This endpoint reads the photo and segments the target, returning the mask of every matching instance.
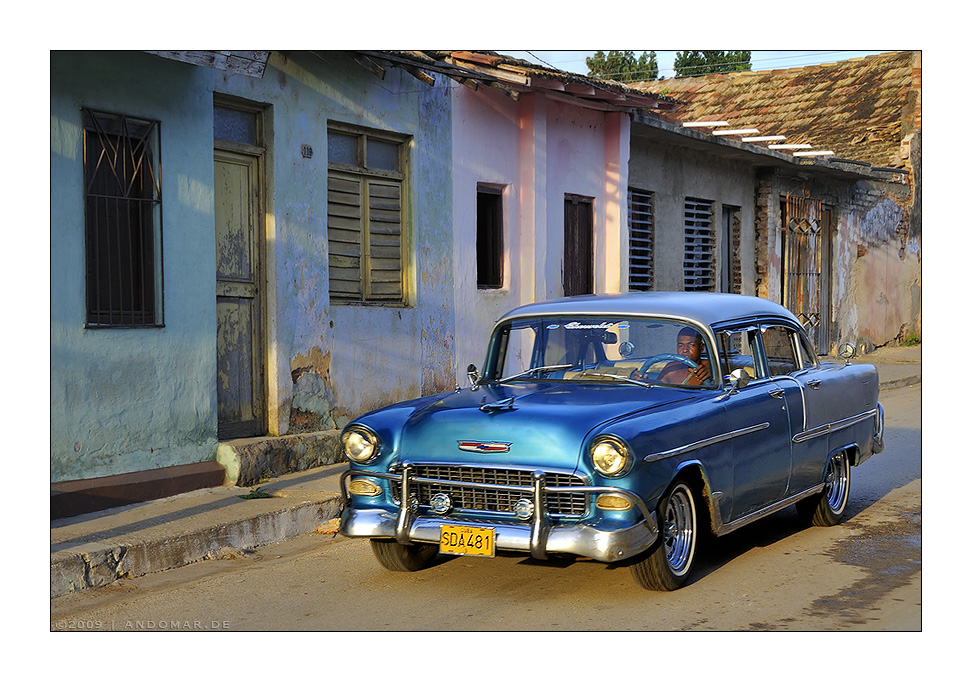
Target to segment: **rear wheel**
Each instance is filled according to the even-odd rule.
[[[417,571],[425,568],[431,564],[438,552],[438,546],[425,544],[405,545],[389,539],[371,539],[371,547],[376,557],[383,567],[391,571],[408,572]]]
[[[661,537],[655,548],[631,567],[632,574],[641,586],[649,590],[668,591],[677,589],[685,583],[694,565],[697,543],[698,518],[694,495],[686,483],[679,481],[663,499],[659,507],[661,527]]]
[[[817,526],[832,526],[838,524],[844,512],[849,498],[850,484],[850,463],[846,452],[842,451],[833,455],[827,465],[824,480],[824,488],[820,493],[798,503],[797,510],[805,520]]]

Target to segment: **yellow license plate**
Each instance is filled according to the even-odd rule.
[[[449,525],[442,525],[440,532],[440,552],[448,554],[469,555],[495,557],[495,530],[491,528],[484,528]]]

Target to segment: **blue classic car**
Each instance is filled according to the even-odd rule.
[[[726,534],[793,504],[814,525],[836,525],[844,513],[850,490],[850,469],[883,448],[883,411],[878,399],[878,377],[874,366],[819,362],[803,328],[786,308],[759,298],[727,294],[683,293],[633,293],[607,296],[579,296],[523,306],[502,317],[493,329],[482,374],[469,365],[470,387],[393,405],[361,416],[346,426],[342,436],[350,467],[341,480],[346,502],[340,526],[344,536],[369,538],[376,557],[388,570],[411,571],[428,566],[438,553],[489,556],[505,551],[528,553],[539,560],[557,554],[628,563],[637,582],[647,589],[670,590],[683,586],[696,562],[698,533]],[[841,356],[853,356],[852,345]]]

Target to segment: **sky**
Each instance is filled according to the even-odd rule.
[[[875,54],[890,50],[864,51],[793,51],[753,50],[751,62],[754,71],[792,68],[839,61]],[[586,57],[593,55],[595,51],[546,51],[542,50],[520,51],[508,51],[496,50],[502,53],[520,59],[583,75],[587,75]],[[674,76],[674,61],[678,51],[664,51],[656,50],[656,58],[659,68],[659,77],[670,78]],[[643,50],[636,50],[634,55],[639,56]]]

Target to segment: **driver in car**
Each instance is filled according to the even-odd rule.
[[[671,361],[658,373],[657,381],[663,383],[694,386],[701,385],[708,382],[712,376],[708,359],[700,359],[705,344],[698,332],[691,327],[685,327],[679,331],[676,342],[676,353],[698,366],[693,367],[678,360]],[[637,369],[631,375],[632,379],[641,381],[648,378]]]

